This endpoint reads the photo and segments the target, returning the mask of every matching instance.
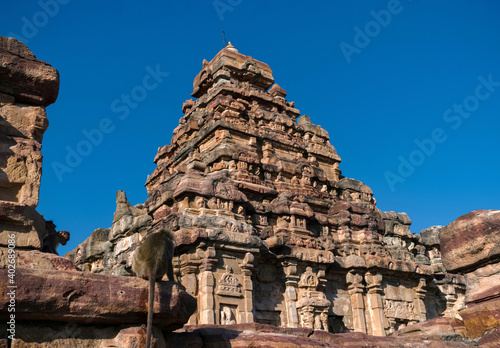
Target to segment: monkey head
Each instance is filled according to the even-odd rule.
[[[61,245],[66,245],[67,241],[69,241],[70,237],[70,233],[67,231],[59,231],[58,234],[59,241]]]

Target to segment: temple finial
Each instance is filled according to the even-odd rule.
[[[227,46],[225,48],[232,51],[237,52],[239,51],[230,43],[232,42],[228,42]]]

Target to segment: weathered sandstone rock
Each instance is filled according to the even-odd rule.
[[[482,264],[500,260],[500,210],[476,210],[460,217],[445,227],[441,232],[440,236],[441,250],[443,263],[448,271],[460,271],[477,267]]]
[[[493,263],[477,269],[465,275],[467,282],[467,291],[465,299],[466,304],[479,303],[489,299],[500,298],[500,263]]]
[[[138,278],[92,274],[81,272],[58,270],[26,269],[17,267],[16,272],[16,320],[30,320],[67,321],[88,324],[106,324],[145,323],[147,312],[148,282]],[[196,300],[186,293],[182,286],[177,283],[167,281],[157,282],[155,296],[155,325],[161,328],[170,330],[182,327],[196,308]],[[6,319],[8,314],[7,309],[9,299],[5,296],[0,299],[1,316],[2,320]],[[0,266],[0,279],[7,279],[7,266]]]
[[[59,88],[59,76],[57,71],[47,63],[37,60],[31,51],[22,43],[12,38],[0,37],[0,246],[6,246],[7,234],[16,233],[17,239],[16,247],[20,248],[41,249],[45,230],[43,218],[34,209],[38,205],[42,168],[41,142],[48,123],[45,108],[56,100]]]
[[[151,227],[152,219],[140,205],[134,207],[128,201],[124,191],[118,191],[116,201],[117,206],[113,221],[113,225],[108,229],[100,228],[95,230],[88,239],[82,243],[74,250],[67,253],[65,257],[72,261],[82,270],[91,272],[118,275],[132,275],[131,268],[132,254],[135,249],[140,243],[146,234],[147,230]]]
[[[499,346],[500,338],[500,327],[495,328],[489,331],[478,340],[478,343],[480,347],[487,348],[496,348]]]
[[[500,326],[500,297],[495,297],[497,298],[483,301],[485,302],[474,304],[469,304],[467,308],[461,311],[460,310],[460,315],[463,319],[469,337],[474,338],[480,337],[489,331]]]
[[[439,246],[440,244],[440,236],[441,230],[445,227],[440,225],[435,225],[437,226],[432,226],[428,228],[421,230],[420,233],[422,239],[422,243],[426,245],[427,246]]]
[[[17,104],[20,103],[44,106],[54,103],[57,98],[59,89],[59,75],[57,71],[47,63],[36,59],[34,55],[24,44],[13,38],[0,37],[0,93],[6,94],[14,97]]]
[[[466,285],[465,302],[466,308],[459,311],[459,315],[463,320],[469,337],[478,338],[500,325],[500,210],[477,210],[460,217],[445,227],[440,234],[443,263],[447,269],[465,273]]]
[[[45,227],[46,223],[42,216],[33,208],[27,205],[21,203],[5,201],[0,201],[0,246],[8,246],[9,235],[15,234],[16,248],[32,248],[41,249],[43,245],[43,241],[46,231]]]
[[[77,324],[73,322],[67,323],[32,321],[21,321],[16,326],[16,340],[12,343],[11,348],[66,348],[70,347],[87,348],[100,348],[107,347],[130,348],[143,348],[146,340],[146,331],[144,326],[116,325],[101,326]],[[153,336],[157,341],[155,348],[169,348],[165,344],[162,332],[155,327],[153,331]]]
[[[121,190],[117,192],[116,202],[117,206],[114,215],[113,220],[113,224],[120,220],[124,216],[139,216],[143,215],[147,213],[144,209],[140,209],[131,205],[128,200],[126,196],[125,192]]]
[[[29,268],[35,270],[57,270],[78,271],[78,269],[70,260],[51,253],[47,253],[34,250],[27,250],[15,249],[16,267],[20,267]],[[0,265],[4,265],[8,264],[8,248],[0,248]]]
[[[167,347],[177,347],[181,346],[190,347],[268,347],[276,348],[309,347],[401,347],[423,348],[428,347],[438,348],[445,347],[470,347],[466,344],[455,342],[446,342],[420,337],[416,338],[410,337],[377,337],[359,333],[351,333],[333,334],[323,331],[315,331],[304,328],[283,328],[253,323],[255,324],[242,324],[221,326],[211,325],[188,326],[181,330],[171,333],[165,333],[165,340]]]
[[[468,336],[463,321],[455,318],[439,317],[405,327],[393,333],[392,336],[406,336],[404,337],[414,336],[445,340],[462,340]]]

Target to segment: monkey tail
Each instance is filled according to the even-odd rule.
[[[149,289],[148,306],[147,327],[146,348],[151,348],[151,343],[152,331],[153,321],[154,303],[155,283],[156,273],[156,269],[152,270],[149,277]]]

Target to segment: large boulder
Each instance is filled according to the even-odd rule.
[[[440,236],[442,259],[443,263],[447,270],[452,272],[472,270],[495,259],[500,258],[500,210],[476,210],[460,217],[442,229]]]
[[[28,320],[72,322],[86,324],[137,324],[146,323],[148,295],[148,281],[134,277],[125,277],[87,273],[75,271],[16,268],[16,320]],[[156,282],[154,318],[155,326],[168,330],[177,329],[183,326],[196,309],[196,300],[186,292],[181,284],[170,281]],[[0,317],[2,321],[8,319],[9,296],[3,296],[0,300]],[[8,270],[6,265],[0,265],[0,279],[8,279]]]
[[[465,273],[466,282],[465,303],[467,307],[459,312],[470,338],[478,338],[500,325],[500,210],[476,210],[460,217],[442,229],[440,236],[442,257],[444,264],[448,271]]]
[[[49,64],[37,59],[33,53],[21,42],[13,38],[0,37],[0,93],[6,94],[14,97],[16,102],[35,105],[47,106],[55,102],[57,98],[59,90],[59,73]]]

